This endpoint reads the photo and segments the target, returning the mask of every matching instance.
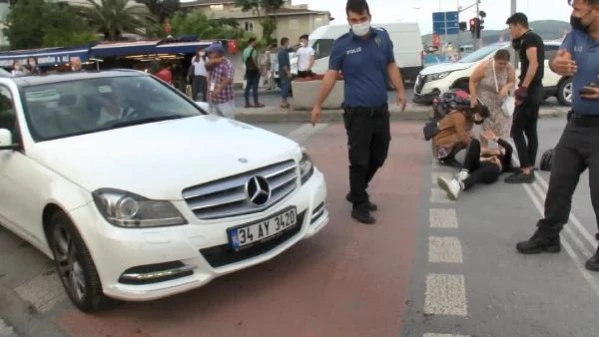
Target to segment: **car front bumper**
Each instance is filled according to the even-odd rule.
[[[189,221],[188,225],[170,227],[134,229],[119,228],[106,223],[93,202],[71,212],[70,216],[83,236],[92,256],[106,295],[113,298],[128,301],[143,301],[162,298],[203,286],[217,277],[259,264],[274,258],[300,241],[311,237],[324,228],[329,221],[329,215],[326,204],[327,191],[325,177],[316,167],[312,177],[292,194],[263,212],[229,219],[210,221],[198,221],[184,201],[178,201],[173,203]],[[228,228],[267,219],[290,207],[297,207],[297,224],[274,238],[239,253],[229,248]]]

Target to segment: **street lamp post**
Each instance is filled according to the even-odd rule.
[[[517,0],[511,0],[510,16],[516,13],[517,11]],[[512,62],[514,66],[514,67],[518,68],[519,59],[517,50],[513,55],[512,58]]]

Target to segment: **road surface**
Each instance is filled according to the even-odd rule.
[[[451,175],[450,171],[434,165],[430,153],[430,144],[421,141],[421,123],[394,123],[389,159],[374,180],[370,195],[380,208],[376,213],[378,223],[371,226],[359,224],[350,218],[350,205],[343,199],[348,189],[345,133],[341,124],[323,125],[313,129],[311,125],[265,124],[259,126],[300,141],[308,147],[314,161],[327,177],[331,222],[319,235],[298,245],[268,263],[216,280],[203,288],[166,299],[145,303],[127,303],[113,310],[94,316],[81,314],[68,302],[48,260],[31,247],[4,230],[0,232],[0,315],[24,337],[130,337],[134,336],[155,337],[283,336],[290,337],[367,337],[560,336],[599,336],[596,312],[599,295],[599,275],[584,271],[583,262],[595,251],[595,217],[589,200],[588,178],[585,174],[576,193],[571,221],[563,235],[564,252],[555,255],[523,256],[515,252],[515,243],[530,236],[541,213],[549,173],[540,172],[536,184],[524,186],[500,183],[474,188],[456,202],[449,202],[434,182],[439,175]],[[565,123],[564,119],[545,119],[540,122],[541,152],[554,146]]]

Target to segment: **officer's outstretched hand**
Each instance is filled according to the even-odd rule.
[[[402,110],[402,112],[405,110],[407,103],[404,91],[398,91],[397,94],[397,102],[398,106],[400,106]]]
[[[312,110],[311,113],[311,121],[313,126],[320,120],[321,110],[322,110],[321,106],[317,105],[315,105]]]
[[[554,70],[557,74],[564,76],[572,76],[577,71],[577,67],[576,62],[572,60],[572,56],[567,50],[560,49],[557,54],[553,62]]]

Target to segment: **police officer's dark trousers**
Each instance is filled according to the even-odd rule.
[[[348,138],[348,148],[350,167],[349,171],[350,181],[350,189],[352,200],[355,208],[364,205],[368,202],[368,195],[366,191],[369,183],[377,171],[384,163],[387,157],[391,137],[390,134],[390,126],[388,106],[384,106],[373,108],[357,108],[345,107],[343,116]]]
[[[540,220],[537,225],[539,227],[538,234],[544,237],[557,239],[559,233],[568,221],[571,209],[572,197],[581,175],[585,169],[589,168],[589,184],[592,204],[596,217],[597,222],[599,226],[599,117],[582,116],[574,114],[570,117],[567,125],[555,149],[549,185],[545,203],[544,219]]]

